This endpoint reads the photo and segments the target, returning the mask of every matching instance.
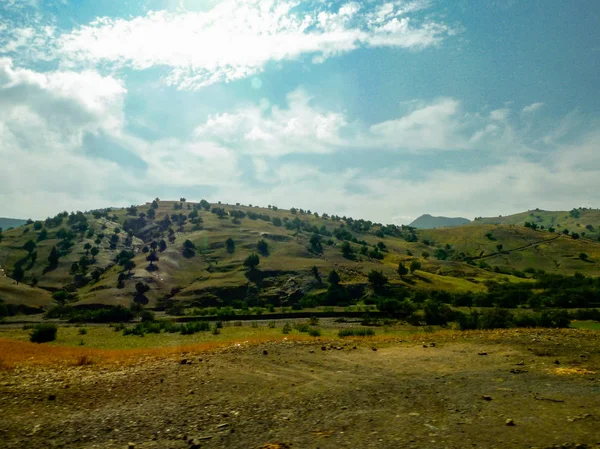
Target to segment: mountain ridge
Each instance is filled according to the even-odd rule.
[[[429,214],[423,214],[408,225],[420,229],[428,229],[458,226],[470,223],[470,220],[462,217],[453,217],[437,216],[433,216]]]

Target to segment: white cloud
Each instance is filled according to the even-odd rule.
[[[113,191],[113,186],[132,186],[133,179],[116,164],[105,160],[87,158],[82,151],[83,138],[87,133],[112,132],[123,124],[122,105],[125,90],[120,83],[109,77],[102,77],[92,72],[75,73],[69,72],[41,73],[14,67],[10,59],[0,59],[0,160],[0,177],[3,181],[0,199],[3,214],[17,216],[34,216],[41,217],[97,199],[96,204],[106,204]]]
[[[497,109],[490,112],[490,118],[493,120],[499,121],[503,121],[507,119],[510,113],[510,109],[506,108],[500,108],[502,109]]]
[[[535,112],[542,108],[545,104],[541,102],[537,102],[529,105],[523,108],[522,111],[523,114],[530,114]]]
[[[327,9],[326,4],[313,4],[314,9],[305,11],[306,6],[292,0],[251,1],[229,0],[218,4],[208,11],[196,12],[180,10],[173,12],[149,12],[146,16],[124,19],[101,18],[58,37],[56,44],[57,53],[64,63],[72,66],[109,63],[118,67],[129,66],[139,70],[160,66],[170,70],[165,82],[180,89],[193,90],[214,83],[231,81],[251,76],[261,71],[269,61],[293,60],[305,55],[311,56],[314,62],[321,62],[332,56],[366,46],[374,47],[389,46],[411,49],[420,49],[437,44],[452,31],[446,25],[429,20],[425,22],[408,15],[425,6],[423,2],[391,2],[373,11],[368,11],[357,3],[347,3],[335,10]]]
[[[196,135],[202,139],[213,139],[238,150],[256,155],[280,155],[290,153],[328,153],[347,143],[341,136],[341,132],[348,124],[343,114],[324,111],[310,104],[311,98],[302,90],[296,90],[287,96],[288,108],[255,106],[247,107],[231,113],[218,114],[210,118],[196,129]]]

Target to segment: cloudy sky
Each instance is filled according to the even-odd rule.
[[[130,0],[126,1],[42,0],[0,0],[0,216],[43,218],[61,211],[139,204],[154,198],[236,202],[302,208],[389,223],[406,223],[423,213],[466,217],[502,215],[537,208],[600,207],[600,5],[597,0],[454,1],[417,0],[344,2],[268,0]]]

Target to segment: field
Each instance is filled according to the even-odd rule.
[[[78,327],[61,328],[56,343],[36,345],[24,341],[27,332],[16,328],[1,330],[0,349],[5,362],[0,374],[0,437],[4,447],[124,448],[131,442],[135,448],[223,448],[447,447],[451,448],[598,447],[600,440],[599,394],[600,346],[596,331],[576,329],[556,330],[443,331],[429,332],[377,328],[374,337],[336,338],[339,323],[321,321],[322,337],[311,337],[294,331],[287,335],[264,324],[224,327],[221,335],[192,336],[171,341],[168,336],[122,337],[106,326],[88,326],[84,336]],[[131,339],[133,349],[114,349],[125,346],[122,339]],[[76,343],[83,337],[85,346]]]

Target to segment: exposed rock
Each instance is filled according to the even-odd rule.
[[[513,420],[514,419],[506,419],[506,423],[505,421],[506,426],[515,426],[515,424]]]

